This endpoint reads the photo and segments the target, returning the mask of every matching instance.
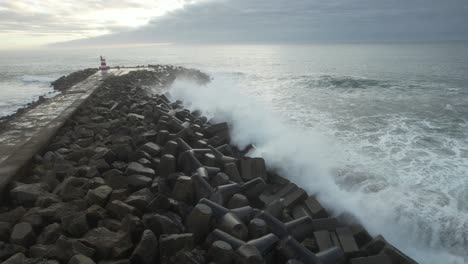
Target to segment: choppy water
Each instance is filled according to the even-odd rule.
[[[445,43],[441,44],[424,44],[273,46],[203,46],[191,47],[159,46],[131,49],[31,52],[0,54],[0,110],[3,114],[36,96],[48,92],[47,81],[74,70],[97,65],[99,52],[107,56],[111,65],[124,65],[168,63],[197,68],[207,71],[215,78],[207,87],[195,87],[193,83],[179,82],[172,87],[174,96],[209,114],[232,122],[234,139],[237,144],[257,143],[258,151],[252,155],[262,155],[274,166],[282,168],[285,174],[311,192],[318,193],[322,201],[339,213],[344,210],[353,211],[373,234],[381,233],[397,246],[422,263],[464,263],[468,245],[468,43]]]

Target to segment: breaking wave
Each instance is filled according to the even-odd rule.
[[[467,243],[468,213],[464,210],[459,211],[452,198],[446,195],[444,191],[433,190],[428,186],[398,182],[395,177],[394,166],[385,156],[364,156],[353,150],[362,147],[352,145],[357,142],[341,142],[331,136],[325,136],[321,131],[331,128],[301,127],[281,119],[273,109],[237,87],[235,82],[218,76],[207,86],[197,87],[192,83],[176,81],[171,88],[171,93],[175,99],[183,100],[188,108],[201,110],[205,115],[216,119],[231,122],[233,143],[242,147],[253,142],[257,147],[256,152],[250,155],[264,157],[270,167],[277,169],[284,175],[311,193],[316,194],[321,201],[336,214],[349,212],[356,216],[373,235],[383,234],[388,240],[421,263],[464,263],[462,255],[468,247]],[[362,87],[374,85],[379,82],[374,80],[336,79],[326,77],[318,80],[331,85],[347,85],[351,87]],[[466,200],[466,193],[460,192],[460,198]],[[368,148],[379,147],[379,144],[369,144]],[[383,169],[374,167],[379,162]],[[423,139],[416,144],[426,144]],[[373,166],[366,167],[366,163]]]
[[[310,88],[329,88],[352,89],[363,89],[379,87],[386,88],[390,87],[391,85],[388,81],[372,79],[352,76],[328,75],[321,75],[319,76],[303,76],[299,77],[300,81],[300,84]]]
[[[52,77],[39,75],[24,75],[20,77],[20,80],[25,83],[50,83],[56,79]]]

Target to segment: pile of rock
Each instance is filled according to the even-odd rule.
[[[315,198],[293,183],[273,172],[267,170],[264,159],[245,157],[246,150],[240,150],[230,145],[229,127],[227,123],[212,123],[199,113],[184,109],[181,102],[172,102],[164,95],[151,97],[135,84],[135,77],[145,73],[138,73],[109,78],[97,92],[61,130],[42,156],[37,154],[31,175],[20,182],[14,183],[9,191],[9,202],[0,213],[0,246],[0,261],[7,263],[67,263],[71,264],[164,263],[323,263],[415,263],[379,236],[373,239],[360,225],[350,225],[330,216]],[[173,73],[158,71],[158,79],[170,82]]]
[[[86,79],[90,76],[96,73],[99,70],[96,68],[88,68],[86,69],[74,72],[66,76],[63,76],[51,83],[55,90],[62,91],[63,91],[82,81]]]

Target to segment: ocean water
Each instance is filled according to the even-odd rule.
[[[97,67],[99,55],[106,55],[110,65],[175,64],[204,70],[214,78],[208,86],[199,87],[188,81],[177,81],[170,90],[174,98],[183,99],[191,109],[200,109],[206,114],[220,120],[229,120],[232,124],[233,141],[240,146],[254,142],[258,149],[250,155],[263,156],[271,167],[277,169],[311,193],[317,194],[320,200],[335,214],[349,212],[362,222],[373,235],[382,234],[397,247],[421,263],[466,263],[468,248],[468,42],[448,43],[372,44],[310,45],[286,46],[156,46],[77,50],[31,51],[0,53],[0,115],[8,114],[21,105],[40,95],[50,93],[49,81],[69,72],[88,67]]]

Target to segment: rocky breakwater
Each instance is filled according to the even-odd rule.
[[[225,123],[213,123],[199,113],[184,109],[181,101],[172,102],[164,95],[151,96],[140,86],[144,83],[156,82],[163,85],[171,82],[175,76],[166,72],[162,67],[155,71],[139,71],[118,77],[109,77],[94,95],[59,132],[44,153],[36,155],[32,172],[20,182],[14,182],[8,191],[8,199],[0,211],[0,259],[6,263],[67,263],[71,264],[176,263],[319,263],[323,264],[340,263],[415,263],[380,236],[373,238],[359,224],[351,224],[330,216],[317,200],[295,184],[267,169],[264,159],[245,157],[246,150],[240,150],[230,144],[229,125]],[[208,80],[206,75],[191,72],[201,83]]]
[[[99,70],[96,68],[89,68],[87,69],[86,69],[74,72],[66,76],[63,76],[51,83],[54,89],[59,91],[63,91],[80,82],[86,79],[90,76],[96,73]]]

